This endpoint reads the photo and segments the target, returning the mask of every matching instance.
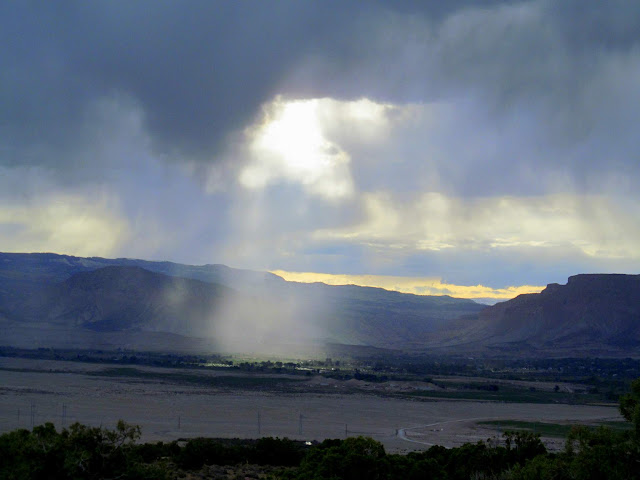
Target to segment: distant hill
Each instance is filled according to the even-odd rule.
[[[237,292],[222,285],[160,274],[137,267],[110,266],[74,274],[62,282],[44,282],[40,280],[28,283],[31,289],[12,295],[12,301],[0,301],[0,310],[5,316],[5,332],[2,338],[10,340],[9,344],[30,346],[83,347],[149,347],[174,348],[178,345],[189,346],[188,338],[201,339],[194,344],[213,348],[215,335],[213,318],[222,323],[223,314],[220,310],[229,305],[243,304],[250,308],[246,298],[239,299]]]
[[[23,346],[121,346],[161,349],[179,348],[261,350],[273,345],[330,343],[400,349],[420,349],[449,327],[449,322],[462,315],[475,314],[485,307],[469,300],[440,296],[416,296],[375,288],[287,282],[271,273],[234,269],[221,265],[190,266],[167,262],[153,262],[131,259],[84,258],[51,254],[0,254],[0,337],[8,344]]]
[[[30,321],[42,321],[55,325],[84,328],[100,332],[125,331],[159,331],[197,337],[212,336],[211,317],[215,316],[220,305],[237,300],[237,292],[225,286],[155,273],[138,267],[112,266],[88,272],[77,273],[66,280],[43,289],[38,297],[30,300],[22,309]]]
[[[266,283],[279,284],[285,282],[282,278],[270,273],[230,268],[219,264],[197,266],[187,265],[164,261],[160,262],[124,258],[114,259],[108,259],[97,257],[86,258],[48,253],[0,253],[0,296],[3,292],[16,291],[24,291],[41,285],[65,280],[75,273],[86,272],[109,266],[133,266],[143,268],[147,270],[172,276],[188,278],[225,285],[234,288],[240,288],[244,290],[259,287]]]
[[[640,344],[640,275],[604,274],[583,274],[569,277],[567,285],[549,284],[540,294],[525,294],[487,308],[467,319],[468,325],[445,343],[456,348],[489,353],[546,353],[554,356],[617,355],[638,356]]]
[[[131,259],[84,258],[52,254],[0,254],[0,345],[31,347],[50,346],[182,350],[271,351],[277,345],[280,351],[290,351],[290,346],[336,344],[452,355],[638,356],[640,344],[640,275],[588,274],[571,276],[566,285],[551,284],[539,294],[528,294],[488,307],[468,300],[442,296],[418,296],[368,287],[294,283],[266,272],[233,269],[223,265],[196,266]]]

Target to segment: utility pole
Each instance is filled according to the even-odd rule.
[[[258,436],[261,437],[261,422],[260,411],[258,411],[257,414],[257,422],[258,432]]]

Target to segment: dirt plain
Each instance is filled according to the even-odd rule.
[[[304,379],[294,391],[276,391],[260,388],[239,388],[193,385],[156,378],[109,377],[96,375],[113,366],[85,363],[0,357],[0,433],[52,421],[59,429],[74,422],[112,428],[119,419],[142,426],[142,441],[166,441],[199,436],[253,438],[264,436],[284,437],[309,441],[360,435],[369,436],[381,442],[390,453],[426,449],[435,444],[450,447],[498,436],[499,430],[477,425],[477,421],[510,419],[559,423],[595,423],[622,419],[616,407],[595,405],[533,404],[480,401],[408,399],[373,393],[351,393],[319,377]],[[197,374],[215,377],[249,375],[236,372],[198,370]],[[135,366],[139,370],[156,374],[176,373],[174,369]],[[560,448],[563,442],[558,439],[543,439],[550,449]],[[307,393],[303,381],[312,387]]]

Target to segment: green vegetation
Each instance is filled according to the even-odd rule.
[[[295,379],[283,377],[247,376],[212,376],[187,373],[183,373],[148,371],[127,367],[118,367],[92,372],[87,372],[86,375],[99,376],[116,377],[121,378],[123,377],[143,380],[164,381],[174,383],[197,385],[205,387],[230,388],[240,389],[243,388],[254,389],[258,388],[267,389],[276,389],[286,383],[293,383],[302,381],[304,379]]]
[[[285,467],[299,465],[307,448],[306,444],[285,439],[264,438],[257,440],[221,440],[197,438],[181,442],[136,444],[140,434],[140,428],[120,421],[114,430],[98,427],[90,427],[76,423],[58,433],[52,423],[35,427],[32,431],[22,429],[0,435],[0,479],[44,479],[61,478],[84,479],[112,478],[131,479],[162,479],[183,476],[185,471],[199,470],[205,465],[224,465],[253,464]]]
[[[600,426],[604,426],[618,431],[623,430],[631,430],[633,427],[633,425],[627,422],[617,421],[609,421],[605,422],[602,422],[597,425]]]
[[[503,434],[503,442],[491,440],[449,449],[437,445],[423,452],[415,452],[405,455],[387,454],[381,444],[369,438],[354,437],[343,440],[327,440],[312,446],[286,439],[263,438],[258,440],[222,440],[198,438],[167,443],[139,444],[140,428],[120,421],[115,430],[85,426],[77,423],[59,433],[51,423],[36,427],[31,431],[22,429],[0,435],[0,479],[37,479],[60,478],[86,479],[107,478],[134,479],[163,479],[187,477],[187,472],[197,472],[197,478],[213,478],[212,465],[236,466],[226,472],[245,468],[249,464],[260,465],[252,478],[299,480],[419,479],[466,480],[473,478],[513,480],[535,480],[571,479],[575,480],[640,479],[640,379],[636,379],[621,400],[620,411],[633,428],[617,430],[604,426],[593,429],[574,425],[568,434],[564,450],[556,454],[547,452],[540,440],[540,432],[508,431]],[[508,426],[528,428],[541,425],[522,422],[510,422]],[[547,425],[553,432],[557,425]]]
[[[478,389],[478,390],[467,389],[462,385],[450,384],[449,387],[458,387],[458,389],[449,388],[444,390],[420,390],[412,392],[409,395],[416,397],[423,397],[443,399],[457,399],[472,400],[495,401],[515,403],[533,403],[540,404],[551,403],[582,404],[597,403],[602,400],[598,395],[585,393],[579,394],[575,393],[533,390],[523,388],[507,387],[502,387],[497,390]]]
[[[449,450],[436,446],[426,452],[404,455],[388,455],[380,443],[366,437],[354,437],[343,440],[328,440],[313,446],[287,439],[267,438],[256,440],[225,440],[202,438],[167,443],[135,444],[140,434],[139,428],[119,422],[115,431],[76,424],[58,433],[51,423],[36,427],[32,431],[18,430],[0,436],[0,454],[4,461],[0,465],[0,479],[34,479],[57,478],[92,479],[97,478],[152,479],[182,478],[189,472],[200,472],[200,478],[207,478],[207,466],[214,465],[236,466],[250,464],[280,468],[270,471],[270,477],[293,480],[326,479],[405,479],[421,478],[464,479],[477,472],[496,474],[546,452],[537,436],[524,433],[510,433],[506,435],[507,447],[490,446],[482,442]]]
[[[117,477],[126,478],[162,478],[162,469],[157,465],[144,463],[137,453],[138,448],[134,442],[140,438],[140,428],[119,421],[115,430],[110,430],[99,427],[90,427],[77,423],[59,433],[50,422],[36,427],[31,431],[20,429],[0,436],[0,456],[3,460],[0,466],[0,479],[36,479],[65,478],[84,479]]]
[[[542,422],[536,422],[513,420],[493,420],[489,421],[481,421],[477,424],[494,427],[499,430],[528,431],[539,434],[544,437],[551,437],[566,438],[576,426],[568,424],[562,424]],[[596,430],[599,426],[605,426],[615,431],[620,431],[629,430],[632,428],[628,423],[610,421],[597,426],[591,425],[581,425],[581,427],[592,430]]]
[[[321,376],[343,382],[354,379],[365,383],[339,383],[340,393],[362,393],[407,397],[424,400],[453,399],[524,403],[613,404],[630,388],[631,380],[640,376],[640,359],[499,359],[437,358],[396,354],[368,352],[366,356],[360,356],[346,346],[342,346],[344,351],[338,356],[302,360],[277,358],[211,354],[203,355],[131,351],[32,349],[0,347],[0,356],[96,363],[108,365],[106,369],[93,372],[76,372],[83,374],[146,381],[157,381],[214,388],[265,390],[283,392],[327,392],[321,386],[305,384],[303,380],[311,376]],[[390,382],[429,382],[432,389],[410,388],[373,388],[370,384],[384,384]],[[142,368],[146,366],[171,368],[172,372]],[[224,371],[225,375],[208,375],[206,371]],[[27,371],[40,371],[3,367],[4,370]],[[518,384],[515,380],[526,380],[527,384]],[[52,369],[50,374],[64,371]],[[69,374],[69,367],[65,367],[64,372]]]
[[[513,420],[496,420],[494,421],[481,421],[477,424],[481,425],[491,426],[501,430],[529,431],[548,437],[557,437],[564,438],[568,436],[574,426],[566,424],[559,424],[540,422],[532,422]]]

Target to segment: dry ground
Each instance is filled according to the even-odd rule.
[[[502,403],[446,400],[426,401],[393,398],[365,394],[325,393],[278,393],[256,390],[235,390],[172,383],[165,381],[91,376],[86,373],[111,367],[107,365],[8,358],[0,358],[0,433],[20,427],[26,428],[49,421],[59,427],[68,425],[76,421],[91,425],[113,427],[118,419],[141,425],[144,441],[170,440],[197,436],[254,438],[258,436],[274,436],[305,440],[318,440],[357,435],[369,436],[383,443],[388,451],[397,452],[425,449],[434,444],[454,446],[495,436],[497,431],[476,426],[476,421],[492,419],[511,419],[556,422],[595,422],[621,419],[615,407]],[[177,372],[173,370],[150,367],[135,367],[139,369],[160,372]],[[208,375],[230,375],[230,372],[212,371]]]

